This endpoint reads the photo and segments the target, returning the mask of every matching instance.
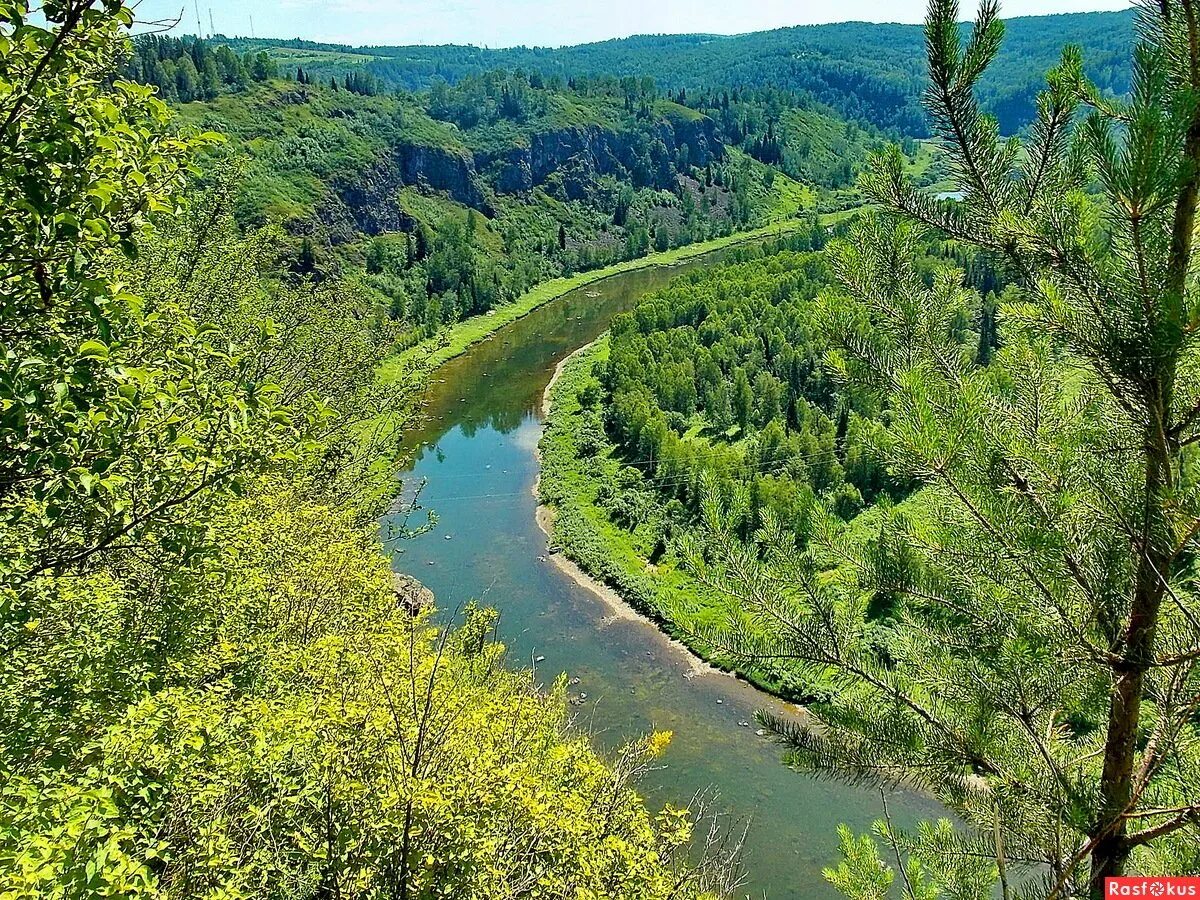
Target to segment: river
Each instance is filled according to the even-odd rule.
[[[696,669],[689,655],[649,624],[621,615],[560,571],[546,556],[546,538],[535,522],[534,486],[543,392],[559,360],[600,335],[616,313],[632,308],[640,296],[681,273],[718,262],[727,250],[671,267],[628,272],[579,289],[534,311],[438,370],[424,403],[423,418],[406,438],[412,457],[405,490],[424,480],[421,504],[436,511],[438,523],[430,533],[400,544],[393,566],[417,577],[436,593],[440,609],[449,610],[478,598],[500,611],[499,629],[514,665],[533,667],[546,683],[564,671],[572,677],[577,717],[603,747],[655,730],[671,730],[675,736],[659,767],[641,786],[651,806],[686,803],[698,790],[715,789],[722,807],[751,824],[747,844],[748,894],[778,900],[825,900],[838,896],[822,877],[821,869],[837,861],[837,825],[844,822],[863,832],[882,814],[880,793],[792,772],[780,763],[780,748],[756,733],[753,711],[779,702],[731,677],[715,673],[685,677]],[[889,797],[889,812],[901,823],[945,813],[930,801],[897,792]]]

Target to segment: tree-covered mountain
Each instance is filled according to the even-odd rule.
[[[456,45],[353,48],[299,41],[235,41],[238,50],[265,49],[283,60],[304,52],[334,72],[361,65],[385,83],[416,90],[442,78],[451,83],[493,68],[519,69],[567,79],[585,76],[650,76],[663,90],[773,87],[809,97],[858,122],[916,138],[929,134],[921,99],[925,83],[925,47],[922,26],[866,23],[842,23],[829,25],[803,26],[732,36],[694,34],[639,36],[571,47],[490,49]],[[984,107],[998,116],[1003,133],[1013,133],[1030,122],[1034,113],[1034,92],[1066,43],[1084,47],[1086,73],[1101,89],[1121,96],[1129,90],[1134,15],[1132,11],[1013,18],[1006,22],[1007,38],[995,64],[978,86]]]
[[[452,85],[440,80],[427,91],[386,90],[363,68],[325,77],[315,67],[289,69],[261,50],[236,51],[226,44],[153,36],[137,40],[123,67],[128,78],[155,86],[160,96],[177,105],[186,127],[225,134],[226,145],[207,159],[210,182],[235,175],[234,210],[243,229],[279,221],[287,235],[286,257],[294,278],[353,276],[414,339],[512,300],[540,282],[786,218],[817,202],[815,193],[777,172],[750,131],[735,134],[754,156],[727,145],[721,121],[657,91],[652,80],[582,80],[572,87],[555,78],[498,71],[465,77]],[[812,158],[843,184],[866,155],[868,133],[854,128],[855,139],[841,141],[838,159]],[[733,104],[742,123],[758,122],[759,99],[748,97]],[[842,136],[844,123],[832,118],[824,130]]]

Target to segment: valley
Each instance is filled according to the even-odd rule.
[[[0,900],[835,900],[1104,900],[1114,889],[1171,894],[1200,872],[1200,308],[1196,259],[1200,200],[1200,6],[1177,0],[1114,10],[1005,18],[995,1],[928,0],[923,25],[841,21],[854,7],[818,12],[829,24],[739,32],[762,4],[724,11],[729,34],[699,33],[709,0],[691,3],[674,31],[553,47],[414,44],[429,25],[498,29],[502,15],[551,37],[595,11],[548,3],[340,5],[335,39],[325,5],[261,0],[246,36],[216,32],[249,10],[199,7],[157,20],[151,0],[0,1],[0,491]],[[594,33],[619,33],[658,10],[628,8]]]
[[[819,872],[837,850],[837,825],[844,821],[861,830],[882,813],[878,791],[801,778],[778,765],[778,749],[754,719],[763,705],[794,717],[795,709],[734,679],[703,667],[683,645],[666,640],[653,623],[638,618],[622,599],[604,601],[557,569],[536,519],[536,479],[557,473],[539,466],[535,452],[543,432],[543,395],[553,372],[566,356],[604,332],[613,317],[680,277],[720,266],[729,250],[673,266],[621,274],[563,295],[440,367],[422,404],[421,421],[407,437],[415,457],[404,478],[409,495],[420,484],[420,504],[437,512],[437,527],[414,540],[394,542],[394,565],[432,588],[447,616],[473,596],[495,604],[512,664],[531,667],[548,684],[565,671],[574,715],[603,747],[612,749],[649,729],[670,729],[675,735],[658,768],[647,775],[641,786],[653,803],[679,803],[708,790],[737,824],[750,827],[746,839],[747,893],[796,900],[836,897]],[[888,789],[889,810],[901,822],[945,813],[931,799]],[[621,591],[633,603],[639,595]]]

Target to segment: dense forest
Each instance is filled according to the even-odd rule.
[[[849,224],[831,234],[819,226],[778,241],[736,251],[721,267],[681,278],[615,319],[601,349],[576,368],[562,390],[572,392],[543,440],[544,498],[558,507],[556,538],[574,556],[584,558],[650,614],[677,630],[728,615],[728,601],[685,576],[682,553],[689,540],[704,531],[712,503],[722,504],[724,525],[746,542],[770,523],[783,528],[802,549],[834,522],[871,541],[880,539],[878,510],[885,507],[920,508],[919,482],[888,472],[877,450],[889,413],[875,399],[836,376],[826,361],[834,348],[829,324],[839,298],[828,296],[835,283],[823,250],[828,240],[846,240]],[[929,284],[940,266],[959,265],[978,299],[961,309],[945,336],[948,344],[987,362],[997,350],[996,306],[1014,295],[1006,274],[990,257],[953,243],[930,240],[922,246],[918,266]],[[745,671],[751,678],[792,699],[810,703],[828,691],[828,681],[785,664],[759,660]],[[604,542],[631,549],[653,567],[657,577],[648,579],[611,567]]]
[[[413,341],[513,300],[541,281],[721,236],[815,208],[817,195],[768,165],[772,158],[748,139],[753,155],[728,148],[718,121],[659,93],[649,79],[590,80],[571,86],[520,73],[490,72],[417,94],[380,92],[375,81],[357,70],[323,79],[299,66],[281,73],[262,51],[239,56],[224,44],[153,36],[137,39],[124,73],[182,104],[180,120],[195,128],[223,133],[229,141],[224,151],[209,154],[209,180],[230,179],[229,164],[239,169],[233,210],[243,229],[278,222],[288,231],[289,268],[295,278],[353,277]],[[834,136],[827,147],[804,155],[830,179],[846,184],[868,146],[858,129],[822,123]],[[764,106],[747,100],[733,109]],[[802,176],[806,161],[790,169]]]
[[[759,526],[761,507],[769,508],[783,521],[799,531],[818,491],[849,517],[877,492],[877,473],[852,463],[848,474],[842,464],[862,455],[846,404],[841,404],[820,363],[827,351],[814,318],[816,292],[829,282],[822,254],[786,254],[685,279],[642,302],[634,312],[613,321],[608,359],[602,382],[611,396],[606,425],[625,457],[649,476],[647,483],[683,505],[695,522],[707,486],[715,482],[724,496],[731,496],[736,486],[750,488],[750,519],[739,527],[748,535]],[[617,517],[632,523],[645,519],[636,510],[620,509]],[[629,500],[619,494],[610,498],[615,511]]]
[[[737,36],[692,34],[640,36],[574,47],[491,49],[463,46],[346,47],[300,41],[238,42],[238,46],[267,48],[273,53],[314,52],[326,57],[339,73],[347,66],[363,66],[383,82],[412,89],[425,87],[438,78],[451,82],[494,68],[518,69],[566,79],[587,76],[651,76],[664,91],[772,88],[804,96],[865,127],[882,129],[902,136],[923,137],[930,133],[922,102],[926,73],[925,44],[921,26],[855,23],[788,28]],[[1055,64],[1062,46],[1073,43],[1084,48],[1087,73],[1101,91],[1116,95],[1126,94],[1130,86],[1133,13],[1125,12],[1015,18],[1007,21],[1007,39],[994,64],[978,85],[982,106],[997,117],[1003,133],[1014,133],[1034,120],[1034,98],[1045,71]]]
[[[536,503],[550,543],[470,547],[505,592],[546,587],[502,582],[495,553],[530,552],[615,606],[597,625],[598,643],[620,643],[630,604],[700,657],[783,699],[728,731],[773,745],[791,770],[878,790],[881,817],[869,835],[842,828],[820,885],[853,900],[1103,900],[1113,877],[1200,874],[1200,377],[1196,244],[1200,194],[1200,6],[1171,0],[1124,12],[1002,20],[991,0],[965,25],[956,0],[931,0],[924,27],[851,23],[732,36],[647,36],[569,48],[375,47],[144,34],[122,0],[0,1],[0,455],[0,898],[726,900],[745,896],[745,833],[707,789],[666,803],[652,785],[674,736],[645,723],[638,689],[618,698],[636,736],[610,742],[587,732],[577,675],[514,666],[502,641],[504,596],[439,597],[388,564],[437,530],[438,516],[407,477],[412,435],[441,363],[479,340],[518,359],[499,328],[545,303],[620,300],[583,289],[601,279],[720,250],[720,257],[628,303],[534,377],[550,380],[534,501],[529,470],[511,473],[512,491],[457,488],[471,518],[488,519],[484,503]],[[692,656],[680,676],[649,651],[616,656],[655,689],[699,676]],[[903,794],[945,814],[905,828],[887,804]],[[541,421],[522,400],[511,427],[528,458]],[[492,478],[487,450],[463,478]]]
[[[882,412],[877,405],[834,377],[825,362],[830,350],[828,321],[830,311],[815,300],[832,280],[823,254],[817,252],[828,236],[820,227],[764,248],[766,256],[680,280],[670,288],[646,298],[631,314],[618,316],[612,324],[608,361],[600,379],[610,399],[605,423],[622,455],[649,476],[647,483],[682,503],[696,521],[706,495],[715,490],[726,499],[748,487],[747,518],[736,526],[746,537],[762,526],[766,514],[790,526],[803,541],[806,522],[816,499],[847,521],[883,496],[893,502],[903,499],[910,484],[892,480],[873,457],[870,435]],[[968,283],[979,289],[978,306],[963,309],[945,337],[949,345],[974,347],[979,360],[990,359],[999,338],[991,323],[996,305],[1006,296],[1006,277],[988,257],[951,244],[931,244],[922,251],[921,266],[930,283],[938,265],[951,258],[967,272]],[[734,257],[756,257],[763,249],[737,253]]]
[[[745,536],[761,527],[765,510],[804,537],[804,521],[816,498],[848,521],[883,495],[893,502],[904,499],[909,484],[892,481],[872,457],[869,433],[883,412],[867,398],[833,377],[825,361],[831,350],[827,324],[830,313],[816,298],[833,283],[822,249],[829,240],[845,238],[846,224],[831,231],[815,224],[783,240],[737,251],[719,268],[678,279],[671,287],[648,296],[630,313],[617,316],[611,324],[606,362],[597,382],[605,389],[604,427],[622,458],[646,476],[646,486],[658,488],[663,496],[652,502],[678,500],[696,522],[705,494],[716,485],[723,497],[748,487],[747,519],[738,526]],[[954,323],[946,340],[973,347],[979,360],[988,361],[998,346],[994,309],[1011,295],[1010,275],[990,256],[952,242],[931,241],[922,249],[921,269],[930,284],[938,266],[952,260],[980,299]],[[644,523],[645,515],[627,512],[618,517],[629,523]]]

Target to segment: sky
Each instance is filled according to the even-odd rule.
[[[181,33],[196,33],[197,4],[203,32],[208,32],[210,16],[217,32],[232,35],[254,34],[259,37],[300,38],[355,45],[460,43],[493,47],[526,46],[561,46],[647,33],[742,33],[793,25],[848,21],[920,22],[924,14],[925,0],[603,0],[382,0],[141,0],[136,9],[139,20],[148,21],[184,15]],[[1004,16],[1128,8],[1130,0],[1001,0]],[[973,0],[963,0],[964,16],[974,13]]]

